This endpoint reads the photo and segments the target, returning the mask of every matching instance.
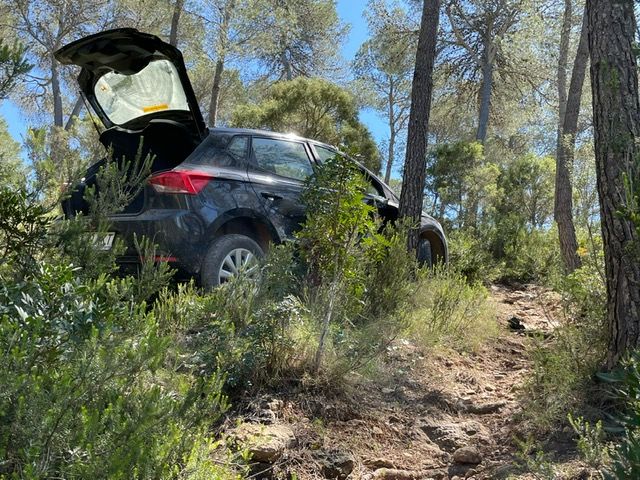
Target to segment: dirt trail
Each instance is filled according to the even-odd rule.
[[[560,318],[559,300],[552,293],[533,286],[516,289],[493,286],[490,291],[495,302],[500,331],[498,337],[473,353],[459,353],[451,351],[428,354],[406,341],[400,341],[389,350],[386,363],[387,376],[373,380],[363,378],[350,381],[347,391],[335,396],[313,396],[308,393],[266,398],[253,402],[245,418],[261,424],[248,429],[267,437],[255,449],[262,462],[256,466],[257,478],[278,477],[286,472],[294,472],[299,479],[324,478],[378,479],[452,479],[527,478],[517,476],[514,457],[517,448],[513,441],[517,428],[516,418],[519,411],[518,391],[531,368],[527,352],[528,333],[534,331],[545,335],[551,332]]]

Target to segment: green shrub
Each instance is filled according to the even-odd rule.
[[[158,311],[160,324],[169,332],[189,331],[182,335],[175,352],[189,364],[208,372],[223,371],[226,376],[226,391],[231,394],[275,385],[293,378],[309,377],[315,380],[337,379],[354,369],[364,368],[406,327],[409,310],[408,305],[417,285],[411,280],[415,274],[417,262],[406,252],[406,232],[389,227],[381,230],[373,208],[365,203],[363,196],[366,185],[354,165],[340,157],[325,163],[309,185],[303,197],[310,207],[307,220],[298,234],[299,242],[272,247],[263,263],[259,279],[239,278],[203,296],[192,288],[183,287],[164,301],[162,311]]]
[[[410,334],[422,344],[430,347],[441,343],[465,350],[474,348],[497,334],[497,326],[495,308],[490,301],[488,292],[485,287],[479,284],[470,284],[464,275],[454,269],[442,267],[426,273],[420,280],[416,293],[413,298]]]
[[[4,262],[0,270],[0,349],[3,353],[0,373],[0,476],[10,478],[177,478],[185,475],[185,463],[198,442],[206,440],[204,432],[226,409],[226,401],[222,394],[222,377],[215,372],[207,375],[195,369],[184,369],[171,349],[174,338],[163,331],[155,313],[168,310],[160,301],[153,309],[146,302],[167,279],[167,272],[150,264],[145,266],[138,277],[110,278],[114,265],[96,249],[83,220],[51,224],[48,209],[39,204],[36,196],[18,192],[9,192],[0,202],[0,218],[12,229],[1,234]],[[78,266],[71,247],[82,245],[87,252],[93,249],[94,258],[100,258],[91,269]]]
[[[609,478],[640,478],[640,353],[636,351],[623,361],[618,369],[609,374],[598,374],[600,379],[610,384],[610,391],[612,395],[619,403],[620,410],[618,414],[613,417],[617,424],[614,430],[622,435],[614,440],[614,448],[610,451],[611,463],[605,470]]]
[[[188,363],[200,367],[210,374],[216,371],[225,372],[227,392],[232,393],[264,387],[277,384],[288,371],[288,367],[293,364],[294,346],[290,330],[300,321],[304,308],[296,297],[289,296],[271,301],[261,301],[256,295],[255,286],[240,285],[236,281],[197,299],[197,307],[189,312],[195,320],[184,345]],[[180,301],[188,300],[181,296]]]
[[[503,254],[500,259],[501,269],[499,277],[500,281],[521,283],[534,282],[544,284],[559,271],[560,261],[556,228],[546,230],[539,229],[529,230],[518,230],[508,234],[504,232],[498,232],[498,235],[502,235],[503,248]]]
[[[532,374],[525,386],[523,393],[525,417],[532,429],[543,432],[555,429],[562,425],[570,412],[588,411],[594,398],[592,394],[594,390],[593,377],[601,365],[606,352],[606,338],[601,334],[604,330],[604,284],[598,273],[594,271],[590,264],[561,279],[557,287],[562,295],[565,322],[555,329],[551,341],[535,339],[532,351],[533,367]]]
[[[156,319],[144,303],[136,304],[127,300],[132,297],[133,280],[108,280],[104,277],[94,282],[82,282],[75,278],[72,267],[45,264],[38,275],[13,285],[4,282],[0,292],[0,347],[5,354],[0,370],[0,456],[8,460],[0,469],[5,474],[17,474],[27,478],[52,477],[100,477],[119,478],[168,476],[180,460],[203,421],[215,421],[225,408],[220,379],[214,375],[200,378],[187,374],[179,374],[164,362],[170,338],[159,335]]]
[[[331,354],[336,372],[342,369],[347,370],[372,355],[390,341],[396,332],[402,329],[402,315],[397,314],[408,292],[406,286],[413,265],[409,258],[401,235],[390,228],[380,234],[381,225],[374,207],[365,202],[366,180],[354,164],[339,156],[327,160],[307,184],[303,197],[307,210],[307,219],[297,235],[300,241],[300,257],[306,272],[305,283],[311,286],[303,293],[311,320],[316,323],[319,335],[312,370],[317,375],[323,366],[323,361],[328,349],[334,349]]]
[[[582,417],[574,417],[569,414],[568,420],[577,437],[577,442],[578,450],[583,460],[591,467],[595,469],[599,469],[609,462],[610,456],[610,446],[606,442],[606,436],[603,424],[601,420],[596,421],[594,425]]]
[[[162,295],[164,300],[154,307],[161,328],[178,338],[175,353],[188,368],[199,369],[209,373],[220,371],[226,374],[225,390],[231,395],[276,385],[314,372],[314,363],[326,300],[310,294],[306,278],[310,268],[293,243],[272,248],[264,262],[259,280],[240,278],[204,295],[191,286],[179,287],[176,293],[165,291]],[[358,265],[359,285],[356,298],[351,291],[346,304],[339,305],[327,332],[322,377],[336,380],[351,370],[362,368],[382,351],[406,325],[409,311],[408,299],[416,290],[409,278],[416,264],[406,252],[406,239],[403,233],[389,230],[376,241],[376,249],[367,247],[367,254]]]
[[[485,233],[481,235],[475,232],[473,233],[467,230],[454,230],[448,234],[449,252],[449,260],[451,265],[471,282],[482,282],[486,284],[490,283],[495,280],[499,273],[498,266],[491,253],[490,238],[490,234]]]

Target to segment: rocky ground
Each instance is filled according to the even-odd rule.
[[[351,378],[339,395],[313,395],[309,392],[267,397],[250,402],[227,422],[227,434],[252,452],[254,464],[253,478],[293,478],[304,479],[327,478],[376,479],[512,479],[542,478],[522,469],[515,457],[519,447],[513,439],[519,436],[518,414],[521,408],[520,389],[531,368],[528,352],[532,334],[550,336],[561,317],[558,297],[535,286],[519,288],[492,287],[491,293],[495,303],[501,333],[494,340],[472,353],[448,351],[425,352],[406,341],[398,341],[389,351],[384,374],[374,378]],[[571,441],[557,446],[557,457],[566,464],[562,478],[591,478],[575,458]]]

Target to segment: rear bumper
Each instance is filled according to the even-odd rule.
[[[117,259],[123,270],[131,270],[138,267],[145,256],[150,256],[155,262],[167,262],[178,270],[192,276],[199,273],[202,259],[206,251],[208,244],[205,225],[202,219],[192,211],[182,210],[161,210],[148,210],[138,215],[119,215],[111,217],[111,229],[115,232],[117,237],[126,244],[126,253]],[[147,239],[148,243],[145,248],[143,238]]]

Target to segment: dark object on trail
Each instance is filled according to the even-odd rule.
[[[525,325],[523,324],[521,319],[515,316],[514,316],[508,320],[508,322],[510,329],[514,330],[519,331],[525,330]]]
[[[99,140],[112,151],[112,158],[120,167],[151,155],[151,174],[141,191],[123,211],[110,217],[112,231],[103,243],[109,249],[115,238],[122,238],[129,249],[119,260],[121,265],[135,268],[140,261],[133,238],[147,236],[159,248],[155,260],[169,262],[183,276],[196,278],[205,288],[219,285],[242,271],[250,271],[269,246],[291,239],[304,220],[305,210],[299,199],[306,178],[326,160],[337,155],[350,162],[354,161],[329,145],[291,135],[256,130],[207,128],[188,77],[181,52],[157,37],[126,28],[98,33],[69,44],[55,53],[56,59],[65,64],[73,64],[82,67],[78,80],[82,93],[104,126]],[[419,261],[429,264],[447,261],[447,242],[440,223],[424,213],[421,221]],[[365,200],[375,206],[386,223],[398,218],[398,197],[376,175],[356,163],[370,183]],[[85,189],[96,185],[96,176],[106,159],[88,168],[84,178],[62,205],[68,217],[89,210],[84,198]],[[125,169],[131,175],[135,167]]]

